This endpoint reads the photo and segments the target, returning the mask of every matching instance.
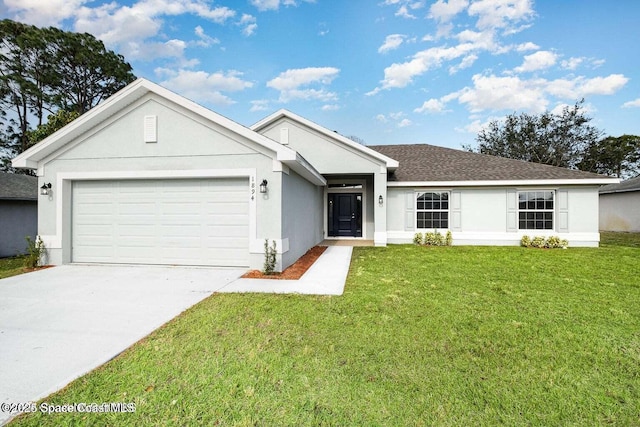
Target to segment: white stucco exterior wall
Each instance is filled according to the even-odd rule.
[[[151,95],[147,95],[105,120],[97,127],[77,138],[39,164],[39,185],[48,182],[52,183],[52,195],[48,198],[41,196],[38,205],[38,232],[44,240],[50,265],[71,262],[71,184],[74,180],[215,178],[220,177],[243,177],[247,179],[247,198],[250,194],[250,183],[257,185],[263,178],[268,180],[273,190],[267,200],[256,196],[250,207],[251,227],[250,236],[251,268],[262,269],[264,237],[277,239],[279,248],[278,264],[282,265],[282,252],[288,250],[283,241],[281,220],[282,196],[280,189],[282,181],[282,165],[278,166],[268,150],[229,130],[194,114],[181,106],[166,101],[159,102]],[[143,132],[144,117],[150,115],[157,116],[157,142],[145,142]]]
[[[518,245],[523,235],[536,236],[547,236],[556,235],[569,240],[570,246],[597,246],[599,242],[598,221],[598,192],[596,186],[546,187],[520,187],[449,187],[445,188],[435,187],[395,187],[389,188],[387,210],[389,243],[411,243],[415,233],[431,230],[417,230],[415,226],[415,193],[425,191],[449,191],[451,195],[449,213],[449,228],[452,232],[454,245]],[[508,216],[517,212],[509,212],[509,197],[514,197],[517,191],[537,191],[544,190],[555,190],[554,230],[520,230],[509,226]]]

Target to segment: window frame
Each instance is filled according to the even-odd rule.
[[[451,190],[434,190],[430,189],[428,190],[416,190],[414,196],[415,220],[415,230],[449,230],[451,218],[450,216],[451,208]],[[437,208],[419,208],[420,203],[419,199],[423,194],[439,194],[439,198],[437,202],[431,199],[431,203],[437,203],[441,206]],[[440,214],[438,219],[430,218],[432,219],[419,219],[420,213],[438,213]],[[420,227],[419,225],[422,220],[425,224],[429,220],[433,226],[435,221],[439,221],[441,227]],[[442,198],[442,194],[446,194],[446,208],[442,208],[443,199]],[[446,213],[446,218],[442,219],[441,213]],[[442,222],[446,222],[446,226],[442,226]]]
[[[556,226],[556,213],[557,201],[556,189],[534,189],[518,190],[516,195],[517,211],[517,227],[518,231],[527,231],[546,232],[554,231]],[[534,194],[533,198],[526,197],[524,201],[521,200],[521,194]],[[543,193],[542,200],[537,199],[539,193]],[[551,197],[550,201],[546,197],[544,193],[549,193]],[[524,219],[520,218],[522,213],[527,215]],[[532,223],[533,227],[526,226],[528,223]],[[542,227],[537,226],[538,223],[542,223]],[[525,208],[522,207],[522,203],[525,203]],[[543,207],[538,207],[541,202]],[[545,226],[550,222],[550,227]],[[549,201],[552,207],[548,207]],[[524,221],[525,227],[521,227]]]

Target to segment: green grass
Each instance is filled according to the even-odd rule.
[[[17,256],[19,257],[4,258],[0,258],[0,279],[17,275],[25,272],[25,256]]]
[[[631,247],[640,248],[640,233],[620,232],[601,232],[601,246],[605,247],[612,246],[624,246]]]
[[[640,248],[606,241],[601,248],[545,250],[510,247],[419,247],[403,245],[380,248],[355,248],[344,296],[338,297],[216,294],[205,300],[107,364],[46,399],[51,405],[84,402],[135,402],[134,414],[33,414],[16,419],[15,425],[268,425],[446,425],[615,425],[640,425]]]

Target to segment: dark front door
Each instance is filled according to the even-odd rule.
[[[349,237],[362,237],[362,193],[330,193],[328,196],[328,235],[332,237],[344,236]]]

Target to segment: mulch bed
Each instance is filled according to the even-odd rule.
[[[242,278],[276,279],[285,280],[298,280],[315,262],[326,249],[326,246],[315,246],[308,251],[293,264],[280,273],[274,273],[270,275],[266,275],[259,270],[252,270],[244,274]]]

